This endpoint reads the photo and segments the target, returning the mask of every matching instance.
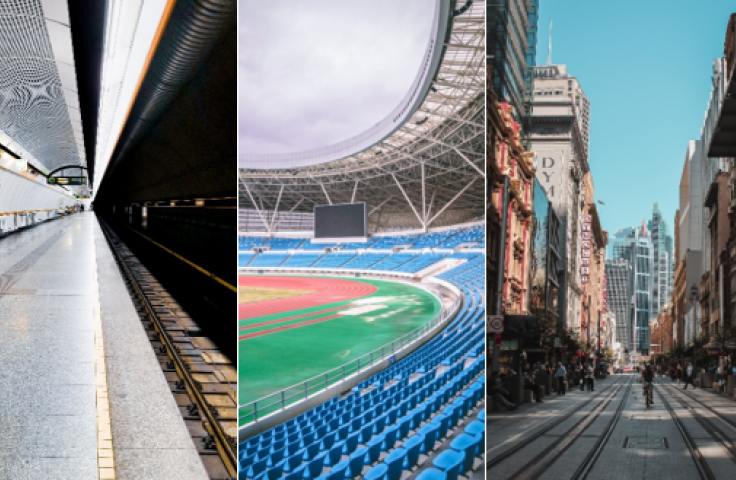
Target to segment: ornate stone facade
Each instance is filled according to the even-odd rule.
[[[488,159],[490,175],[488,189],[489,203],[488,222],[493,225],[489,237],[497,236],[489,242],[489,248],[498,248],[498,242],[503,204],[503,190],[504,178],[508,176],[510,183],[508,194],[509,199],[505,248],[504,281],[502,293],[503,314],[528,314],[529,261],[531,246],[531,234],[533,183],[534,174],[532,154],[524,150],[520,137],[522,127],[512,118],[512,107],[507,103],[495,101],[495,96],[490,94],[489,119]],[[489,280],[494,277],[489,283],[495,286],[495,276],[499,267],[489,263]],[[489,252],[490,261],[498,261],[495,252]],[[495,303],[490,308],[495,309]]]

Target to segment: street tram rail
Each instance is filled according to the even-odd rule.
[[[626,380],[620,377],[616,377],[616,382],[609,385],[592,396],[580,402],[575,403],[570,407],[561,413],[558,419],[554,420],[540,430],[536,431],[527,438],[491,458],[486,461],[486,469],[489,469],[507,459],[533,443],[545,434],[565,421],[569,419],[569,414],[582,408],[604,395],[608,391],[614,388],[617,393],[619,388],[624,385]],[[589,414],[566,431],[565,436],[573,430],[591,414]],[[604,396],[596,406],[594,410],[600,406],[608,397]]]
[[[655,387],[654,391],[658,394],[663,404],[673,420],[692,457],[701,479],[706,480],[715,480],[715,476],[705,460],[700,450],[694,442],[692,437],[683,424],[681,419],[677,414],[660,390]]]
[[[694,402],[713,413],[720,419],[732,427],[736,428],[736,424],[700,401],[689,395],[685,395],[677,392],[677,388],[671,385],[664,385],[663,389],[669,392],[678,402],[682,407],[690,411],[691,413],[701,426],[710,436],[721,444],[727,452],[732,462],[736,465],[736,448],[719,426],[714,423],[711,419],[705,416],[697,409],[692,407],[690,402]],[[683,400],[683,395],[688,398]]]

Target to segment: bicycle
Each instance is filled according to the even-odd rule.
[[[649,408],[653,403],[653,385],[652,387],[653,382],[648,382],[644,381],[643,383],[643,387],[645,399],[646,407]]]

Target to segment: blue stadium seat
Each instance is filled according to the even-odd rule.
[[[321,475],[323,469],[324,459],[326,456],[326,452],[322,452],[317,455],[310,461],[307,464],[307,466],[304,472],[304,479],[309,480],[313,479]]]
[[[402,475],[404,461],[407,453],[405,449],[401,448],[396,448],[389,453],[384,459],[384,463],[388,466],[387,476],[387,480],[399,480]]]
[[[459,474],[463,466],[466,457],[465,453],[452,450],[445,450],[436,457],[433,462],[433,466],[444,472],[448,480],[457,480]],[[471,466],[472,464],[472,457],[471,459]]]
[[[445,472],[432,468],[428,468],[420,472],[420,473],[416,478],[416,480],[444,480],[447,478]]]
[[[452,449],[465,454],[465,458],[463,466],[460,471],[461,474],[471,470],[475,456],[480,455],[483,441],[483,438],[479,436],[478,437],[462,433],[452,440],[451,445]]]
[[[471,422],[465,427],[464,432],[467,434],[475,436],[479,435],[483,438],[485,431],[485,424],[476,420],[476,421]]]
[[[420,428],[417,433],[424,435],[424,442],[420,449],[420,453],[427,454],[434,449],[434,445],[438,438],[439,426],[432,423],[428,423]]]
[[[363,468],[365,464],[365,459],[368,453],[368,449],[365,447],[359,447],[349,458],[349,465],[346,471],[345,478],[354,478],[360,476],[362,472]]]
[[[384,463],[379,463],[379,464],[370,469],[364,476],[364,480],[383,480],[386,478],[388,471],[388,466]]]
[[[421,447],[425,440],[423,435],[419,434],[416,434],[406,440],[402,446],[406,451],[406,457],[403,466],[405,470],[409,470],[413,468],[417,463],[419,456]]]

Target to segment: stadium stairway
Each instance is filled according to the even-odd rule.
[[[462,309],[443,331],[403,359],[360,383],[347,394],[336,397],[273,428],[242,442],[239,447],[239,479],[337,480],[357,478],[398,480],[469,477],[482,466],[481,456],[484,449],[484,354],[485,350],[484,257],[480,256],[437,276],[461,289],[464,299]]]

